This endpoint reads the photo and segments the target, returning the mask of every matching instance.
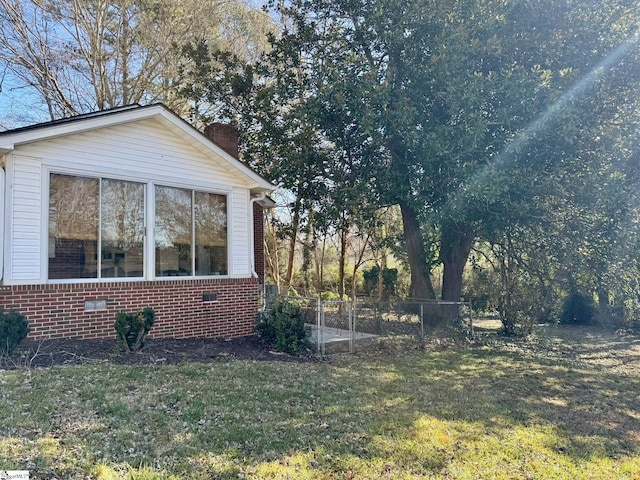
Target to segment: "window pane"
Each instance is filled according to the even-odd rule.
[[[227,275],[227,213],[226,196],[199,192],[195,192],[195,223],[196,245],[196,275]]]
[[[103,179],[101,193],[101,274],[102,278],[123,277],[142,277],[144,273],[143,265],[144,227],[144,185],[139,183]]]
[[[169,187],[155,186],[155,268],[157,276],[192,275],[191,251],[192,237],[192,191]]]
[[[96,179],[55,174],[50,175],[49,226],[49,279],[96,278],[97,274],[98,218],[99,181]]]

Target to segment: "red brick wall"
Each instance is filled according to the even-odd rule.
[[[218,123],[214,123],[207,126],[204,130],[204,135],[220,147],[226,152],[237,159],[239,158],[238,131],[233,125]]]
[[[256,203],[254,203],[253,210],[254,236],[254,267],[258,277],[258,283],[264,286],[265,280],[265,263],[264,240],[264,212],[262,207]]]
[[[116,313],[120,311],[134,312],[149,305],[156,311],[156,321],[150,332],[151,337],[172,337],[176,338],[195,337],[218,337],[229,338],[254,334],[258,298],[256,279],[209,279],[204,280],[176,280],[145,282],[113,282],[94,284],[75,284],[10,286],[0,287],[0,306],[6,310],[14,309],[25,316],[31,327],[29,339],[44,339],[68,337],[95,338],[115,338],[114,322]],[[107,300],[107,310],[85,311],[85,300]],[[204,293],[217,293],[217,302],[203,302]]]

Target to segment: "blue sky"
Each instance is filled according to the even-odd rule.
[[[50,120],[47,110],[43,106],[38,96],[33,94],[33,90],[19,86],[13,77],[0,65],[0,79],[2,82],[0,86],[0,131],[27,125],[43,121]]]

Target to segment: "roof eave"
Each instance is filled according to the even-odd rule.
[[[161,117],[176,126],[184,133],[190,136],[208,150],[223,158],[226,162],[239,172],[249,178],[253,182],[249,187],[252,193],[260,193],[274,191],[276,187],[243,163],[238,159],[228,153],[216,144],[194,127],[183,119],[168,109],[164,108],[160,113]]]
[[[202,146],[204,150],[211,152],[222,158],[235,170],[248,179],[249,187],[252,193],[260,193],[273,191],[276,187],[234,157],[230,155],[210,140],[194,127],[162,104],[152,105],[107,113],[101,116],[92,117],[75,120],[71,119],[67,122],[43,126],[7,134],[0,136],[0,154],[8,153],[17,146],[38,141],[42,141],[73,134],[81,133],[99,128],[123,124],[148,119],[160,119],[189,136]]]
[[[151,106],[110,113],[100,116],[79,119],[75,121],[72,117],[68,122],[48,125],[43,123],[42,127],[36,126],[32,129],[21,131],[21,129],[14,133],[7,132],[2,138],[3,142],[10,142],[16,146],[31,143],[37,141],[42,141],[72,134],[80,133],[107,126],[113,126],[152,117],[159,114],[165,107],[159,104]]]

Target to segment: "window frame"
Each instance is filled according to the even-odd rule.
[[[231,225],[231,198],[230,191],[225,192],[191,186],[183,184],[170,183],[166,182],[149,182],[149,188],[153,190],[151,205],[152,209],[152,214],[149,227],[152,233],[149,237],[151,260],[148,271],[151,272],[151,277],[155,280],[161,281],[181,279],[212,279],[227,278],[231,277],[231,261],[232,255],[231,234],[232,230]],[[190,275],[164,276],[156,274],[156,237],[155,233],[156,215],[156,187],[161,187],[185,190],[190,191],[191,203],[191,223],[190,230],[191,236],[190,255],[192,274]],[[196,275],[196,223],[195,216],[196,208],[195,201],[196,193],[210,194],[224,197],[225,201],[226,229],[225,243],[226,255],[226,274],[222,275]]]
[[[231,278],[233,267],[232,260],[233,256],[232,199],[232,187],[225,188],[221,185],[212,188],[208,188],[202,185],[195,185],[122,175],[116,175],[103,172],[91,172],[83,170],[73,170],[61,168],[43,168],[44,184],[42,202],[42,216],[43,220],[41,270],[46,284],[83,284],[154,281],[166,281],[204,279],[222,279]],[[144,219],[143,254],[143,275],[134,277],[106,277],[49,279],[49,232],[50,180],[52,174],[98,179],[100,191],[99,203],[101,199],[102,179],[136,183],[143,185]],[[192,259],[193,271],[191,275],[179,276],[158,276],[155,272],[155,207],[156,203],[155,192],[155,186],[167,187],[190,190],[194,199],[196,192],[224,196],[226,205],[226,261],[227,270],[225,275],[195,275],[195,222],[192,218]],[[98,231],[98,247],[100,250],[102,237],[101,210],[99,208]],[[102,258],[98,258],[98,265],[101,265]]]

